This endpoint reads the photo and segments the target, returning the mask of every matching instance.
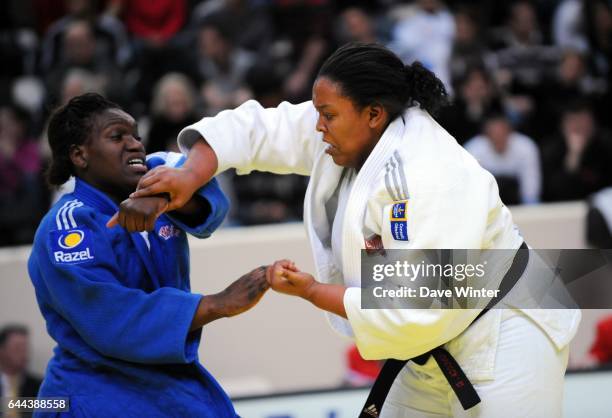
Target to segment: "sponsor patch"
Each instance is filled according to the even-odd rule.
[[[182,231],[174,226],[175,225],[170,224],[168,225],[164,225],[159,228],[159,230],[158,235],[165,240],[167,240],[173,237],[178,237]]]
[[[390,222],[391,234],[394,239],[398,241],[409,241],[407,224],[408,220],[407,216],[408,200],[395,202],[392,206],[390,213]]]
[[[89,262],[94,260],[93,248],[90,244],[91,231],[85,226],[66,230],[56,230],[50,232],[50,238],[49,247],[51,250],[53,261],[57,264],[77,264]]]

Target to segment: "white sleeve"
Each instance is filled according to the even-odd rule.
[[[281,174],[294,173],[304,175],[310,175],[316,155],[323,149],[321,134],[316,131],[317,113],[311,101],[295,105],[285,102],[281,103],[278,107],[265,109],[256,101],[250,100],[235,109],[222,111],[216,117],[207,117],[185,128],[179,133],[178,142],[182,152],[187,153],[192,145],[203,136],[215,152],[219,161],[217,174],[230,168],[235,168],[239,174],[246,174],[253,170],[266,171]]]

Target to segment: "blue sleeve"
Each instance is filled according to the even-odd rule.
[[[189,329],[201,296],[170,287],[163,287],[149,294],[139,288],[130,288],[121,283],[120,278],[131,273],[121,271],[104,222],[96,221],[97,214],[92,208],[82,207],[74,211],[74,224],[72,228],[64,230],[47,229],[35,244],[41,278],[48,292],[47,304],[69,323],[85,343],[103,355],[131,362],[156,364],[169,363],[189,363],[196,359],[197,354],[188,342]]]
[[[188,226],[175,217],[170,214],[167,215],[175,225],[190,234],[198,238],[207,238],[220,226],[228,212],[229,208],[229,201],[221,189],[216,179],[214,177],[212,180],[197,191],[196,194],[205,199],[208,203],[210,207],[210,211],[200,225],[193,227]],[[147,166],[151,169],[161,165],[165,165],[173,167],[179,167],[183,165],[186,159],[184,155],[178,153],[166,152],[157,152],[147,156]]]

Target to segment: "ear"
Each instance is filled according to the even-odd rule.
[[[379,103],[375,103],[368,106],[367,110],[369,119],[368,123],[370,128],[374,129],[379,128],[385,124],[388,116],[386,109]]]
[[[70,146],[69,155],[71,161],[75,168],[83,170],[87,168],[87,161],[88,155],[86,147],[82,145],[76,145],[74,144]]]

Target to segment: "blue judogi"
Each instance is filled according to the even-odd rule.
[[[50,335],[57,343],[39,394],[40,397],[70,397],[70,416],[117,417],[237,417],[229,398],[211,375],[199,364],[197,353],[202,330],[189,333],[189,327],[202,295],[190,294],[188,242],[185,231],[202,238],[209,236],[221,223],[228,209],[228,202],[214,180],[197,193],[209,202],[211,210],[201,226],[190,228],[167,215],[162,215],[156,222],[154,231],[147,234],[129,233],[121,227],[109,229],[104,225],[119,208],[107,196],[78,178],[74,192],[64,196],[49,211],[38,228],[28,266],[38,302]],[[160,164],[159,160],[148,160],[149,165]]]

